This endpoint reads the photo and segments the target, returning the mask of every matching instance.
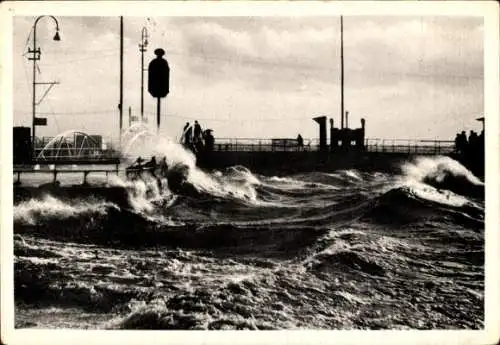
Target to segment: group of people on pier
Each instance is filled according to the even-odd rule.
[[[188,121],[184,127],[181,139],[181,144],[185,147],[197,154],[199,153],[203,154],[214,150],[214,139],[211,129],[203,130],[197,120],[192,127]],[[127,167],[127,173],[136,175],[143,171],[149,171],[153,176],[158,177],[155,173],[159,170],[160,177],[166,177],[168,172],[168,167],[165,156],[157,163],[155,155],[151,157],[150,161],[144,163],[144,159],[139,156],[131,166]]]
[[[168,165],[166,159],[166,155],[161,159],[159,163],[157,163],[155,155],[151,157],[150,161],[143,164],[144,160],[140,155],[134,163],[127,168],[127,171],[130,172],[134,171],[137,172],[143,171],[145,170],[150,171],[151,174],[156,177],[155,173],[158,167],[159,169],[160,176],[165,177],[167,176],[168,169]]]
[[[465,130],[457,134],[455,138],[455,152],[462,155],[468,155],[483,152],[484,154],[484,128],[479,135],[475,131],[471,130],[468,139]]]
[[[183,132],[181,138],[181,142],[185,147],[196,153],[212,152],[214,148],[214,144],[215,140],[212,134],[212,130],[210,129],[203,130],[196,119],[193,127],[188,121],[183,129]]]

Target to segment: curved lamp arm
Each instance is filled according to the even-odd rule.
[[[34,46],[36,43],[36,28],[39,21],[41,19],[45,17],[49,17],[53,19],[56,25],[56,33],[53,40],[60,41],[59,30],[59,25],[57,20],[56,17],[55,17],[51,15],[47,16],[48,15],[43,15],[38,17],[37,17],[34,23]]]

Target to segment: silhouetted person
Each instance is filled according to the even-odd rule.
[[[304,146],[304,144],[302,136],[299,134],[298,133],[297,142],[298,148],[299,150],[303,150]]]
[[[459,153],[464,155],[467,149],[468,143],[466,133],[465,131],[462,131],[460,135],[459,146]]]
[[[156,161],[155,156],[152,156],[151,160],[145,164],[144,165],[145,168],[152,168],[153,170],[155,169],[157,164]]]
[[[142,162],[144,162],[144,160],[140,155],[136,160],[130,167],[130,168],[134,167],[135,168],[141,168],[142,166]]]
[[[470,150],[474,151],[476,150],[477,142],[478,137],[476,132],[472,130],[470,132],[468,143],[469,141],[469,146]]]
[[[212,134],[211,135],[212,131],[211,130],[207,130],[204,132],[205,142],[205,148],[206,152],[212,152],[214,149],[214,144],[215,140]]]
[[[186,142],[186,134],[188,130],[188,129],[190,126],[189,122],[186,122],[185,127],[184,125],[183,129],[180,142],[183,144],[187,143]]]
[[[459,133],[457,133],[455,139],[455,153],[459,153],[461,148],[461,137]]]
[[[201,134],[202,132],[201,127],[198,122],[199,121],[195,120],[194,129],[194,140],[195,142],[199,140],[201,140]]]
[[[189,148],[192,149],[192,133],[193,131],[191,126],[189,127],[188,127],[185,133],[184,140],[185,145]]]

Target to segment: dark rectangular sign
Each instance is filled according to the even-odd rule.
[[[47,124],[47,118],[35,118],[34,125],[39,126],[46,126]]]

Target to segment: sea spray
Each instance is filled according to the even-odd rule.
[[[72,217],[77,217],[84,214],[94,214],[105,215],[109,208],[118,208],[117,206],[111,203],[97,200],[76,200],[71,203],[65,202],[49,195],[48,195],[41,199],[32,199],[14,206],[14,221],[35,226],[41,219],[62,219]]]
[[[408,177],[352,171],[362,179],[351,178],[340,170],[335,178],[319,172],[274,178],[252,174],[240,166],[215,173],[205,172],[216,186],[228,184],[254,186],[257,191],[257,202],[242,202],[233,196],[222,197],[210,193],[201,198],[177,196],[173,205],[165,208],[153,199],[161,196],[144,180],[136,187],[132,181],[109,179],[153,204],[152,210],[111,209],[102,216],[92,218],[86,215],[63,221],[37,222],[36,228],[15,222],[15,234],[21,234],[27,246],[17,239],[15,275],[16,325],[26,327],[26,320],[38,326],[137,329],[165,328],[186,329],[298,328],[337,329],[436,329],[478,329],[484,326],[484,207],[479,199],[477,209],[434,202],[414,195],[414,190],[401,182]],[[433,193],[449,193],[451,201],[456,193],[438,189],[422,181],[421,186]],[[184,223],[178,226],[155,220],[160,214]],[[56,314],[43,307],[46,302],[64,311]],[[260,204],[264,195],[275,203]],[[477,201],[465,195],[456,196],[471,201]],[[88,315],[88,311],[100,313],[98,317]],[[262,182],[256,186],[252,176]]]
[[[158,179],[145,172],[144,172],[141,179],[129,180],[123,179],[118,176],[113,175],[109,177],[108,184],[110,186],[118,186],[126,189],[128,194],[130,204],[135,211],[140,212],[152,213],[157,209],[160,204],[162,209],[164,209],[172,204],[175,199],[173,195],[168,188],[167,180],[163,178]]]
[[[199,169],[196,165],[196,157],[193,152],[187,149],[169,138],[157,137],[148,136],[149,140],[153,140],[151,146],[147,147],[136,147],[134,152],[137,156],[146,157],[154,156],[157,157],[165,157],[169,168],[173,168],[177,166],[185,166],[186,175],[185,178],[194,188],[200,192],[223,198],[230,197],[250,201],[256,201],[257,195],[254,186],[259,183],[258,179],[254,176],[245,168],[241,167],[230,170],[225,174],[212,174]]]
[[[439,157],[418,157],[412,162],[405,163],[402,167],[403,174],[400,178],[399,184],[411,187],[416,193],[420,194],[423,192],[433,192],[431,198],[445,200],[435,194],[436,190],[441,194],[444,192],[445,199],[449,201],[452,197],[456,199],[456,194],[464,196],[484,197],[484,183],[462,165],[458,162],[449,157],[437,156]],[[461,201],[456,200],[451,202],[451,204],[464,204],[466,201],[463,197]]]
[[[481,186],[485,184],[465,167],[455,160],[449,157],[441,156],[435,157],[418,157],[412,162],[405,163],[402,167],[403,173],[406,178],[421,182],[433,180],[439,183],[443,182],[446,178],[451,176],[462,179],[473,185]]]

